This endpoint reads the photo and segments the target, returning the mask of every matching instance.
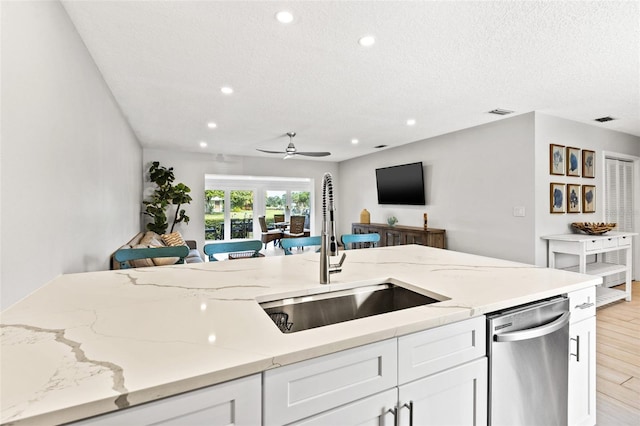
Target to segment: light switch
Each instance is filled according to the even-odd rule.
[[[525,207],[523,206],[517,206],[513,208],[513,216],[516,217],[525,217]]]

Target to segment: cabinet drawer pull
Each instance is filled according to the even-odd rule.
[[[399,408],[395,407],[391,409],[389,409],[385,412],[388,413],[392,413],[394,417],[393,424],[393,426],[398,426],[398,409]]]
[[[576,362],[580,362],[580,337],[578,334],[575,339],[573,338],[571,338],[571,340],[576,341],[577,346],[576,347],[576,354],[571,353],[570,355],[576,357]]]
[[[413,426],[413,401],[411,401],[407,404],[406,402],[401,408],[405,408],[405,407],[409,409],[409,426]]]
[[[589,303],[585,302],[585,303],[578,305],[575,306],[575,308],[584,309],[590,308],[590,307],[594,306],[594,303]]]

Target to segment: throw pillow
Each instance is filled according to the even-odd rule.
[[[179,231],[175,231],[175,232],[169,234],[165,234],[161,236],[162,239],[167,246],[177,246],[186,245],[186,244],[182,236]]]
[[[174,265],[180,258],[178,257],[164,257],[160,258],[154,258],[152,259],[155,266],[157,266]]]
[[[138,244],[147,246],[149,245],[151,240],[155,239],[159,239],[160,237],[159,235],[152,231],[147,231],[141,239]]]

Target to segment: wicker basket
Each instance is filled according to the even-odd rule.
[[[576,222],[571,224],[571,226],[587,234],[594,235],[601,235],[615,228],[617,224],[615,223],[606,223],[584,222]]]

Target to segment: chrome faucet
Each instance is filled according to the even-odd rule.
[[[332,175],[328,172],[323,175],[322,190],[322,195],[323,199],[322,208],[322,228],[321,239],[320,262],[320,284],[326,284],[330,282],[329,276],[333,273],[337,273],[341,272],[341,267],[346,257],[344,252],[338,264],[330,264],[330,256],[338,256],[338,245],[336,237],[334,215],[335,209],[333,197],[333,192]],[[327,219],[327,212],[330,214]]]

